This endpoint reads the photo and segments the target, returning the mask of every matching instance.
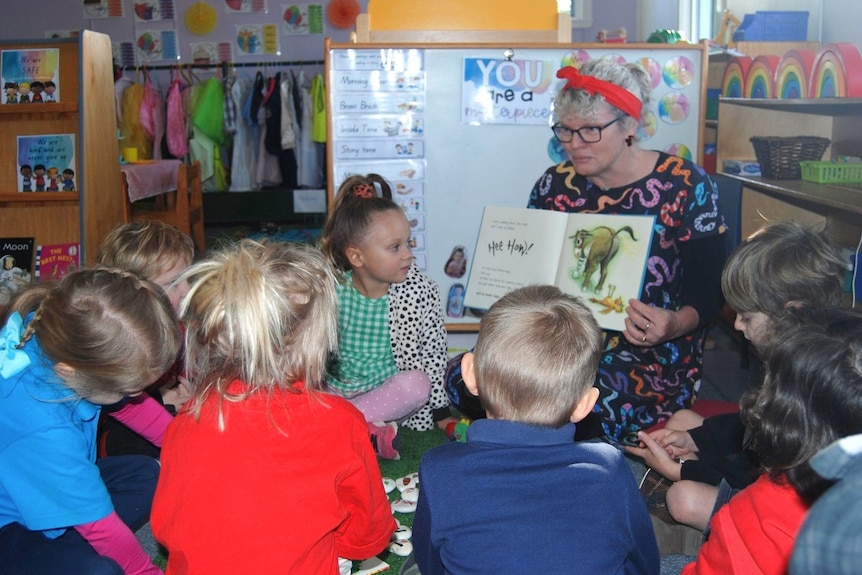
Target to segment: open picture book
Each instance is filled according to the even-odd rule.
[[[484,212],[465,295],[465,306],[484,311],[509,291],[527,285],[540,283],[556,285],[564,292],[581,298],[590,309],[603,329],[623,331],[628,299],[637,299],[641,294],[652,237],[655,216],[568,213],[508,207],[486,206]]]

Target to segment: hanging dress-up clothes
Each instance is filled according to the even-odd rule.
[[[238,104],[238,116],[233,141],[231,164],[231,175],[230,192],[255,191],[255,185],[252,177],[255,167],[254,137],[249,116],[251,87],[253,83],[252,79],[247,76],[240,76],[234,80],[231,86],[232,99]]]

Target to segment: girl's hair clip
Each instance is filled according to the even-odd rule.
[[[351,195],[356,198],[360,198],[364,199],[376,197],[377,193],[374,185],[367,183],[358,183],[353,186],[351,190]]]

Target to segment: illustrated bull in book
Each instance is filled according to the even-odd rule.
[[[574,253],[575,259],[578,264],[573,274],[574,280],[582,276],[581,291],[588,291],[591,278],[595,271],[599,269],[599,280],[594,289],[595,293],[600,293],[606,279],[609,265],[618,252],[620,245],[619,234],[626,231],[633,241],[637,241],[632,228],[626,225],[618,230],[605,226],[600,226],[589,230],[579,230],[568,238],[574,240]]]

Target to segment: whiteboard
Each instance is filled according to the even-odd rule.
[[[392,196],[402,205],[414,231],[413,246],[418,266],[440,286],[442,301],[449,330],[476,330],[480,314],[465,313],[462,317],[449,296],[468,284],[471,256],[474,252],[485,205],[525,207],[533,185],[544,170],[562,160],[546,115],[542,116],[545,103],[563,83],[554,77],[556,69],[569,64],[602,57],[641,62],[653,77],[653,92],[639,131],[642,148],[665,150],[702,163],[707,53],[705,44],[590,44],[531,47],[492,45],[442,45],[328,44],[326,58],[328,136],[327,145],[329,199],[348,175],[377,172],[389,179],[397,190]],[[493,73],[508,66],[532,84],[529,90],[505,90]],[[494,114],[484,115],[469,107],[466,93],[482,90],[492,93]],[[458,246],[465,247],[467,262],[465,274],[457,278],[443,272]],[[477,65],[487,73],[488,86],[477,85],[474,74]],[[528,120],[520,113],[521,109],[533,112]]]

